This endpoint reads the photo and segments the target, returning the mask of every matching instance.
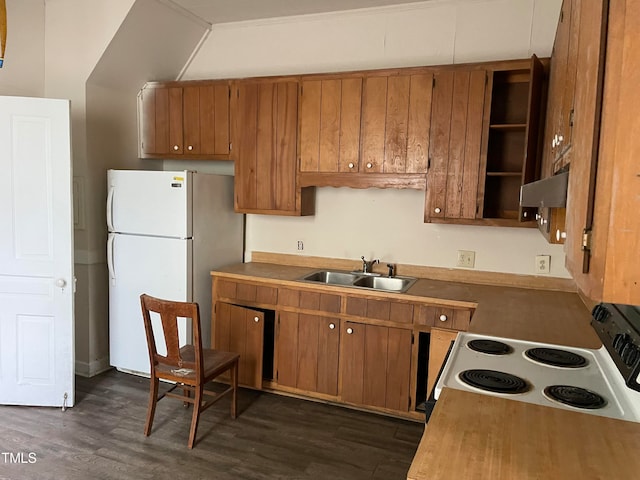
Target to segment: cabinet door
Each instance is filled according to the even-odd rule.
[[[269,213],[294,215],[303,213],[301,206],[301,193],[296,184],[297,140],[297,110],[298,88],[297,82],[292,81],[254,82],[237,82],[235,93],[236,108],[235,143],[237,145],[235,169],[235,211],[253,213]]]
[[[409,75],[369,76],[365,78],[363,89],[362,108],[362,133],[359,171],[365,173],[425,173],[427,169],[430,134],[431,108],[433,77],[430,73]]]
[[[184,139],[184,154],[205,155],[211,157],[224,157],[229,155],[229,87],[226,81],[212,84],[184,86],[183,91],[183,117]]]
[[[311,392],[316,392],[336,396],[338,389],[338,367],[340,324],[338,319],[312,315],[287,312],[280,312],[278,324],[276,349],[277,353],[277,381],[279,385],[287,386]]]
[[[265,321],[263,312],[249,308],[237,306],[222,302],[217,302],[214,315],[214,324],[212,343],[215,349],[240,353],[239,368],[239,384],[258,389],[262,389],[263,366],[264,326]]]
[[[408,330],[361,324],[352,322],[343,322],[342,348],[340,360],[341,378],[341,399],[346,402],[408,412],[412,333]]]
[[[352,78],[303,81],[301,89],[300,144],[300,172],[321,172],[328,173],[358,172],[362,89],[362,78]]]
[[[485,70],[471,71],[455,70],[457,71],[441,71],[435,75],[431,124],[430,147],[430,165],[427,177],[427,184],[425,208],[425,223],[436,219],[475,219],[477,214],[479,176],[485,92],[486,74]]]
[[[182,154],[183,149],[183,116],[182,88],[176,87],[161,87],[147,86],[141,90],[139,97],[141,148],[141,156],[152,155]]]
[[[429,354],[427,380],[427,398],[431,393],[432,389],[434,388],[437,376],[443,364],[451,342],[454,341],[457,336],[458,332],[449,330],[443,330],[435,328],[432,328],[430,334]]]

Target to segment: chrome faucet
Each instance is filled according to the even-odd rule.
[[[379,259],[374,259],[368,262],[363,255],[361,257],[363,264],[362,272],[365,273],[372,273],[371,270],[373,266],[373,265],[378,264],[380,263]]]

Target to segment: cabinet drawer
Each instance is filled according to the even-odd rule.
[[[273,287],[236,282],[225,280],[218,280],[217,285],[218,297],[268,304],[277,305],[278,289]]]
[[[467,309],[457,309],[449,307],[429,306],[421,306],[416,309],[414,317],[414,323],[419,325],[434,326],[441,328],[445,328],[464,331],[468,329],[471,317],[471,311]]]
[[[279,289],[278,305],[288,306],[317,311],[335,313],[340,313],[341,299],[340,295],[305,291],[299,291],[291,289]]]
[[[414,313],[414,307],[412,304],[382,300],[352,297],[347,299],[346,314],[380,320],[386,320],[403,323],[411,323]]]

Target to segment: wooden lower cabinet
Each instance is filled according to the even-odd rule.
[[[295,388],[302,390],[334,396],[338,394],[338,360],[340,333],[340,319],[307,314],[288,312],[280,312],[277,325],[276,342],[276,355],[277,375],[276,380],[278,385]]]
[[[216,349],[240,353],[239,370],[239,384],[258,389],[262,389],[264,332],[265,319],[263,311],[217,301],[215,309],[215,318],[212,342],[212,346]]]
[[[458,333],[457,331],[434,328],[432,328],[430,334],[429,354],[427,380],[427,396],[429,396],[433,388],[434,388],[437,376],[445,360],[451,342],[454,341]]]
[[[342,322],[342,347],[340,359],[341,385],[340,396],[341,400],[350,403],[383,408],[405,412],[409,410],[412,331],[396,328],[363,324],[354,322]]]

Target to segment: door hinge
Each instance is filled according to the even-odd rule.
[[[433,76],[432,81],[432,87],[435,87],[436,83],[436,78],[437,77]]]
[[[231,88],[228,88],[228,98],[231,99]]]
[[[411,333],[411,344],[413,345],[415,340],[414,333]]]
[[[429,155],[427,162],[427,170],[429,170],[431,165],[431,158]]]
[[[586,227],[583,231],[582,240],[582,250],[585,251],[590,251],[591,249],[592,237],[592,230],[590,229],[586,229]]]
[[[410,411],[412,404],[412,402],[411,397],[409,397],[409,400],[408,405]]]
[[[574,116],[575,110],[573,109],[571,109],[569,119],[569,126],[572,127],[573,127],[574,123]]]

